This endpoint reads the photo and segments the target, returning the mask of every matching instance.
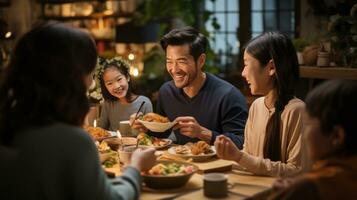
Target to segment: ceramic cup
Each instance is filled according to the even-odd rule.
[[[227,196],[227,175],[226,175],[222,173],[207,173],[209,174],[205,174],[203,178],[204,186],[204,195],[208,197],[212,197],[215,198],[219,197],[223,197]]]
[[[130,164],[132,153],[135,151],[136,147],[137,146],[127,146],[123,147],[123,149],[119,148],[119,154],[120,164],[121,162],[124,166],[124,167],[128,165],[129,164]]]
[[[130,126],[130,121],[128,120],[124,121],[120,121],[119,124],[119,130],[121,134],[122,137],[136,137],[138,134],[138,132]]]

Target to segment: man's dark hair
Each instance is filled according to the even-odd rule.
[[[165,35],[163,37],[160,41],[161,46],[165,52],[168,45],[183,45],[188,44],[190,49],[190,53],[194,58],[196,62],[197,60],[201,54],[206,53],[206,49],[208,44],[207,38],[202,34],[193,28],[188,26],[180,29],[174,29]]]

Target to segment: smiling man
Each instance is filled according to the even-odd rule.
[[[247,108],[245,99],[239,90],[229,83],[220,79],[215,76],[204,71],[204,66],[206,58],[206,53],[207,39],[201,34],[191,27],[187,27],[180,29],[174,29],[163,37],[160,42],[163,49],[166,53],[166,68],[173,80],[165,83],[160,89],[157,107],[157,113],[168,117],[172,121],[178,122],[173,129],[176,139],[176,143],[181,144],[203,140],[213,145],[216,136],[223,134],[231,138],[239,148],[242,148],[244,140],[243,134],[247,116]],[[157,137],[168,137],[170,132],[165,133],[150,133]],[[136,124],[135,128],[143,128]]]

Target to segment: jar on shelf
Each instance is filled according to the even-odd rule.
[[[330,66],[330,52],[326,51],[323,43],[321,41],[320,46],[320,50],[318,51],[317,58],[317,63],[316,65],[320,67]]]
[[[330,66],[330,53],[325,51],[320,51],[318,52],[317,61],[317,66],[323,67],[328,66]]]

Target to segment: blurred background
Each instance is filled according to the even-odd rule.
[[[287,34],[294,42],[301,66],[301,82],[298,87],[298,96],[303,99],[310,89],[323,80],[333,78],[340,74],[342,78],[352,79],[357,76],[356,72],[357,62],[357,11],[356,0],[208,0],[0,0],[0,56],[1,70],[5,67],[17,40],[38,20],[57,20],[85,30],[93,36],[100,56],[107,58],[115,56],[121,56],[130,62],[130,73],[134,79],[137,92],[149,96],[155,103],[156,93],[162,83],[170,79],[166,73],[164,54],[158,43],[159,39],[171,29],[188,25],[196,28],[209,38],[210,46],[207,57],[206,70],[230,82],[240,89],[246,95],[248,104],[256,97],[251,96],[241,76],[241,47],[252,38],[266,31],[278,30]]]

